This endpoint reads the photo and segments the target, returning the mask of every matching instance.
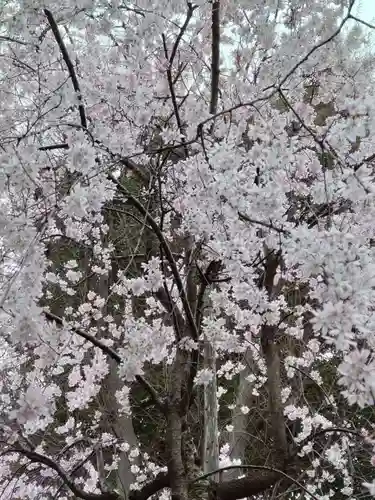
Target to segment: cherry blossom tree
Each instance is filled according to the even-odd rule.
[[[1,281],[1,411],[0,498],[13,499],[148,500],[235,499],[277,497],[318,500],[375,497],[375,448],[373,407],[375,400],[375,310],[374,189],[375,59],[368,40],[374,26],[355,16],[355,0],[283,0],[145,0],[11,1],[2,2],[0,11]]]

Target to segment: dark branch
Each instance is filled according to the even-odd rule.
[[[114,350],[98,339],[84,331],[78,328],[74,327],[70,327],[72,331],[83,338],[91,343],[98,348],[112,359],[119,365],[123,362],[119,354]],[[166,411],[164,402],[160,399],[158,395],[156,390],[140,375],[136,375],[136,380],[143,386],[150,396],[155,405],[162,411],[163,415]],[[57,323],[58,325],[63,326],[64,322],[61,318],[47,311],[44,312],[46,318]]]
[[[109,174],[108,178],[119,187],[120,191],[124,194],[129,202],[142,214],[156,235],[165,254],[171,269],[183,306],[185,314],[191,330],[192,338],[197,339],[198,337],[198,333],[195,321],[186,293],[181,277],[178,270],[177,265],[172,252],[164,236],[157,223],[145,207],[133,196],[128,191],[113,175]]]
[[[348,434],[359,438],[364,439],[364,436],[362,435],[357,431],[351,429],[335,427],[329,427],[331,428],[323,429],[314,433],[310,436],[301,442],[296,450],[296,454],[308,443],[314,440],[319,436],[326,434]]]
[[[166,311],[171,315],[173,319],[176,332],[177,339],[180,341],[184,330],[184,326],[185,324],[184,319],[178,307],[174,302],[166,289],[160,288],[156,293],[155,291],[155,296],[159,301]]]
[[[69,145],[67,143],[63,143],[61,144],[57,144],[46,146],[42,146],[38,148],[40,151],[44,151],[62,149],[69,149]]]
[[[174,87],[175,83],[172,73],[173,64],[179,45],[192,17],[195,7],[192,6],[191,2],[187,2],[188,8],[186,17],[184,23],[181,28],[173,46],[171,54],[169,58],[167,70],[167,78],[168,82],[169,90],[171,97],[173,108],[174,113],[179,131],[182,136],[184,135],[184,131],[182,123],[179,112],[179,107],[178,105]],[[167,48],[165,34],[162,35],[164,54],[167,60],[168,58],[168,52]],[[184,137],[183,136],[182,141],[184,145],[185,157],[188,157],[188,152]]]
[[[107,355],[112,359],[116,361],[117,364],[121,364],[122,360],[120,356],[111,348],[98,339],[78,328],[69,326],[69,328],[75,333],[91,343],[100,349]],[[48,311],[43,311],[46,318],[56,323],[60,326],[64,326],[64,323],[63,319],[59,317]]]
[[[159,491],[165,488],[169,487],[169,477],[167,473],[160,473],[152,482],[145,485],[141,490],[137,491],[132,491],[129,496],[129,500],[147,500],[151,496],[155,494]]]
[[[263,477],[259,477],[250,476],[243,478],[217,484],[214,486],[214,490],[218,499],[226,500],[229,498],[232,500],[251,496],[261,492],[275,484],[280,478],[280,476],[295,484],[315,500],[318,500],[314,494],[310,493],[308,489],[297,480],[285,472],[279,469],[271,467],[258,465],[233,465],[212,471],[197,478],[192,482],[196,482],[204,479],[216,474],[229,470],[237,469],[261,471],[268,472]]]
[[[81,124],[84,129],[87,129],[87,122],[84,107],[82,103],[82,97],[79,84],[73,64],[71,60],[64,42],[56,22],[52,14],[48,9],[43,9],[49,23],[63,58],[68,69],[69,74],[72,81],[73,87],[78,99],[80,103],[78,107],[80,116]]]
[[[169,61],[170,68],[171,67],[172,67],[180,42],[187,28],[192,17],[194,11],[196,7],[192,6],[191,2],[187,2],[188,7],[188,11],[184,23],[181,28],[174,44]]]
[[[18,453],[29,459],[32,463],[36,463],[44,465],[54,470],[63,481],[64,483],[76,497],[85,500],[119,500],[119,496],[115,493],[110,492],[103,494],[99,494],[87,493],[77,487],[64,470],[50,458],[35,452],[16,446],[9,449],[4,453]]]
[[[223,110],[212,115],[198,124],[196,137],[198,138],[204,125],[221,116],[232,112],[243,107],[252,107],[256,104],[270,99],[281,89],[283,85],[297,69],[309,59],[311,55],[324,46],[334,40],[335,37],[339,35],[347,21],[352,17],[351,13],[355,0],[351,0],[347,14],[333,34],[309,50],[305,56],[297,62],[289,72],[282,78],[278,84],[274,83],[262,89],[262,92],[270,92],[265,95],[257,98],[251,101],[241,102],[229,108]]]
[[[217,111],[217,107],[219,91],[219,78],[220,72],[219,68],[220,64],[220,0],[216,0],[212,2],[212,44],[211,67],[211,89],[210,110],[210,114],[214,115]]]
[[[332,35],[327,38],[321,42],[312,47],[302,59],[295,64],[287,74],[283,77],[278,86],[278,91],[283,85],[296,70],[309,59],[311,55],[324,46],[328,44],[334,40],[338,36],[342,30],[344,26],[351,17],[351,12],[355,2],[355,0],[351,0],[350,3],[347,15],[346,15]]]
[[[351,14],[349,16],[350,20],[351,19],[358,22],[371,29],[375,29],[375,25],[372,24],[355,16]]]
[[[249,217],[245,214],[238,212],[240,219],[249,223],[259,225],[282,234],[288,235],[290,233],[286,230],[273,225],[272,222],[268,223],[254,219]]]

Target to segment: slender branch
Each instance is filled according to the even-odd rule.
[[[115,184],[116,184],[129,201],[144,217],[153,230],[159,241],[164,251],[172,272],[183,306],[191,331],[191,333],[194,339],[198,339],[198,332],[194,317],[187,297],[185,289],[172,252],[164,236],[157,223],[145,207],[111,174],[107,177]]]
[[[92,450],[88,455],[82,459],[79,463],[74,466],[70,472],[71,477],[79,471],[94,455],[96,450]],[[61,486],[58,488],[54,496],[53,500],[57,500],[61,491],[62,491],[65,486],[64,482],[62,482]]]
[[[347,14],[341,22],[338,27],[334,32],[334,33],[327,38],[321,42],[313,46],[299,62],[294,65],[291,69],[282,79],[279,83],[277,89],[281,89],[282,86],[297,69],[310,58],[310,56],[318,50],[332,41],[339,35],[342,29],[351,16],[351,11],[354,5],[355,0],[351,0],[350,3]]]
[[[181,28],[173,46],[169,62],[170,67],[172,67],[180,42],[187,28],[192,17],[193,13],[196,8],[197,7],[193,7],[191,2],[187,2],[188,8],[187,15],[184,22],[184,23]]]
[[[117,365],[122,363],[122,359],[118,353],[110,347],[98,339],[84,331],[78,328],[74,327],[69,328],[75,333],[91,343],[100,349],[107,355],[112,359],[116,361]],[[43,311],[46,318],[56,323],[61,326],[64,326],[64,323],[63,319],[48,311]]]
[[[169,62],[167,69],[167,78],[168,82],[169,90],[171,97],[173,108],[174,113],[179,131],[182,137],[184,134],[183,126],[179,112],[179,108],[176,97],[175,93],[173,80],[172,73],[172,66]],[[162,36],[164,51],[166,59],[168,59],[168,55],[165,35],[163,34]],[[188,156],[188,151],[186,145],[184,145],[185,155]],[[184,143],[185,141],[184,137],[180,140]]]
[[[333,34],[309,50],[306,55],[296,63],[290,71],[282,78],[278,84],[274,83],[262,89],[261,92],[270,92],[265,95],[257,98],[251,101],[241,102],[231,107],[218,112],[197,124],[197,129],[196,138],[200,137],[201,131],[204,126],[205,125],[218,117],[232,112],[243,107],[251,107],[260,102],[268,100],[274,96],[283,85],[298,68],[309,59],[312,54],[324,46],[332,41],[335,37],[339,35],[346,22],[351,18],[351,13],[355,0],[351,0],[347,14]]]
[[[238,214],[241,220],[245,221],[250,223],[259,225],[275,231],[282,234],[288,235],[290,233],[286,230],[273,225],[272,222],[268,223],[254,219],[249,217],[245,214],[238,212]]]
[[[110,347],[98,339],[84,331],[78,328],[74,327],[70,327],[72,331],[83,338],[91,343],[98,348],[112,359],[118,364],[122,364],[122,359],[118,353]],[[166,410],[164,402],[160,398],[155,389],[140,375],[136,375],[135,378],[145,389],[148,393],[155,404],[162,412],[164,414]],[[47,311],[43,311],[46,318],[52,320],[61,326],[65,325],[63,319]]]
[[[375,29],[375,25],[372,24],[357,17],[351,14],[350,13],[349,18],[362,24],[371,29]]]
[[[155,494],[162,489],[169,487],[169,475],[166,473],[160,473],[152,482],[147,484],[139,490],[130,491],[129,500],[146,500],[150,497]]]
[[[184,135],[184,131],[182,123],[179,112],[179,108],[175,92],[174,87],[176,81],[177,80],[173,79],[172,70],[173,64],[179,45],[192,17],[194,11],[196,7],[193,7],[191,2],[187,2],[188,8],[186,17],[184,23],[181,28],[173,46],[171,54],[169,58],[168,57],[168,52],[166,43],[166,39],[164,33],[162,36],[164,52],[166,59],[168,59],[167,75],[168,84],[172,102],[174,113],[179,131],[182,136]],[[184,145],[185,156],[188,157],[188,152],[184,137],[183,136],[182,141]]]
[[[57,144],[46,146],[42,146],[38,148],[40,151],[44,151],[62,149],[69,149],[69,145],[67,143],[63,143],[61,144]]]
[[[87,493],[77,487],[64,470],[55,462],[50,458],[35,452],[16,446],[9,449],[3,454],[12,453],[18,453],[26,457],[33,463],[38,463],[46,466],[54,470],[63,481],[64,483],[71,491],[75,496],[83,500],[119,500],[118,494],[110,492],[102,494]]]
[[[329,428],[318,431],[314,433],[310,436],[302,441],[299,445],[296,451],[297,454],[299,450],[300,450],[308,443],[313,440],[317,437],[328,433],[336,433],[349,434],[363,439],[364,437],[358,432],[350,429],[335,427],[331,427]]]
[[[220,0],[216,0],[212,2],[212,43],[211,66],[211,89],[210,110],[210,114],[214,115],[217,111],[217,107],[219,91],[219,78],[220,72],[219,68],[220,64]]]
[[[146,184],[149,182],[149,175],[144,167],[135,163],[131,158],[123,157],[120,155],[114,153],[105,145],[99,140],[94,138],[90,132],[86,129],[83,129],[89,136],[92,142],[107,153],[113,160],[120,163],[131,170],[140,180]],[[62,149],[69,149],[70,147],[68,143],[60,143],[62,144],[57,144],[39,147],[38,150],[43,151],[55,150]],[[182,146],[181,143],[180,145],[170,146],[168,147],[169,151]],[[146,153],[142,152],[138,153],[132,156],[142,156]],[[160,150],[150,152],[150,154],[157,154],[161,152]]]
[[[18,39],[12,38],[14,37],[4,36],[0,36],[0,41],[4,41],[16,43],[23,45],[28,45],[28,43]]]
[[[87,122],[84,107],[82,103],[82,97],[80,88],[79,84],[73,64],[71,60],[57,24],[52,14],[48,9],[43,9],[46,16],[59,48],[68,70],[70,77],[72,81],[73,87],[79,101],[79,112],[80,116],[81,124],[84,129],[87,129]]]
[[[184,319],[177,305],[175,304],[167,290],[161,288],[156,291],[154,295],[159,301],[166,311],[173,317],[175,325],[176,333],[179,341],[181,339],[184,329]]]
[[[140,375],[136,375],[135,377],[137,381],[141,384],[148,393],[150,395],[151,399],[157,407],[161,410],[163,414],[166,414],[167,410],[166,404],[162,401],[157,392],[151,384],[145,379],[141,376]]]
[[[277,474],[287,479],[295,484],[315,500],[319,499],[313,494],[304,486],[297,480],[285,472],[279,469],[271,467],[258,465],[232,465],[212,471],[196,478],[192,481],[193,483],[204,479],[216,474],[221,473],[228,470],[238,469],[251,470],[260,470],[272,472]],[[226,482],[219,484],[217,490],[220,491],[220,486],[225,486]],[[236,480],[230,482],[235,484]]]

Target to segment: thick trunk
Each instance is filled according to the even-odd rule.
[[[275,457],[277,461],[285,459],[287,455],[288,447],[281,395],[280,362],[278,347],[274,340],[269,336],[269,332],[275,328],[266,326],[263,329],[262,347],[267,367],[267,379],[270,417],[271,421],[272,431],[276,452]]]
[[[263,325],[261,329],[261,345],[267,369],[268,404],[270,415],[271,425],[275,451],[274,460],[278,463],[282,462],[287,457],[288,451],[288,446],[281,394],[282,384],[281,385],[279,348],[276,337],[278,331],[277,326],[271,325]],[[269,253],[267,254],[268,250],[266,248],[266,269],[264,279],[264,286],[271,300],[274,294],[274,280],[277,269],[280,263],[280,256]]]
[[[118,374],[118,364],[112,359],[108,360],[110,368],[109,372],[103,383],[99,396],[103,411],[102,420],[100,424],[100,428],[102,432],[108,432],[112,434],[121,442],[126,442],[132,447],[137,446],[137,439],[134,430],[131,416],[123,415],[119,412],[119,406],[116,397],[116,391],[123,387],[123,383]],[[130,485],[134,482],[135,478],[131,471],[131,465],[127,453],[121,453],[118,468],[112,475],[111,482],[116,483],[109,485],[111,488],[116,487],[116,489],[124,498],[128,498],[130,490]],[[96,291],[100,297],[105,298],[107,306],[102,312],[104,316],[113,312],[108,308],[108,302],[111,278],[104,276],[100,276],[92,285],[91,289]],[[106,337],[106,324],[101,318],[96,325],[98,329],[98,337]],[[110,450],[108,453],[104,453],[104,457],[105,461],[110,462],[112,458],[112,454]],[[137,459],[134,459],[132,463],[137,464]]]
[[[170,458],[168,470],[170,479],[171,496],[172,500],[188,500],[188,487],[184,464],[182,458],[182,421],[177,408],[170,408],[170,412],[168,418],[168,424],[167,438],[170,454]]]
[[[133,426],[132,417],[127,415],[121,415],[118,410],[118,404],[115,395],[116,391],[123,385],[118,375],[117,369],[117,365],[114,360],[110,360],[110,371],[104,382],[101,394],[101,400],[104,406],[106,418],[103,418],[100,429],[104,432],[108,432],[115,436],[121,442],[125,442],[129,444],[131,448],[136,447],[138,442]],[[128,498],[130,490],[130,485],[136,480],[130,468],[132,464],[138,464],[137,458],[130,462],[127,453],[121,453],[117,470],[113,473],[111,482],[115,482],[111,486],[115,488],[123,498]],[[111,453],[108,454],[107,460],[111,460]]]
[[[182,414],[182,390],[184,375],[184,369],[187,359],[186,351],[177,349],[175,360],[172,367],[171,374],[171,380],[170,395],[168,403],[167,436],[167,443],[169,455],[168,472],[170,480],[171,496],[172,500],[188,500],[188,483],[186,471],[183,460],[184,453],[182,449],[183,445],[183,430],[182,425],[183,421]]]
[[[203,469],[205,473],[218,469],[219,463],[218,427],[218,409],[217,394],[216,371],[216,357],[214,349],[210,343],[206,341],[204,356],[204,363],[206,368],[212,371],[214,375],[211,382],[204,387],[204,433],[203,456]],[[218,480],[217,475],[212,477],[213,480]]]
[[[252,393],[254,384],[246,379],[250,374],[255,372],[252,368],[253,364],[252,352],[248,349],[245,355],[246,369],[241,372],[240,377],[236,402],[236,406],[233,413],[232,422],[234,429],[230,436],[230,442],[231,446],[230,457],[232,459],[240,459],[241,463],[245,463],[246,451],[251,441],[251,439],[247,432],[249,420],[253,414],[252,415],[251,409],[254,403]],[[226,474],[226,478],[233,478],[238,476],[238,471],[228,471]],[[242,407],[247,407],[251,410],[248,414],[244,414],[241,410]]]

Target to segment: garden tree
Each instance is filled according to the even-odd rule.
[[[327,5],[322,2],[228,0],[187,2],[183,0],[125,2],[118,1],[34,2],[3,2],[1,8],[1,292],[2,379],[1,414],[1,495],[5,498],[80,498],[89,500],[167,498],[182,500],[196,498],[235,499],[273,495],[296,498],[361,498],[375,494],[372,472],[374,464],[373,410],[375,385],[373,194],[374,57],[366,52],[367,32],[374,28],[354,15],[354,1],[336,0]]]

